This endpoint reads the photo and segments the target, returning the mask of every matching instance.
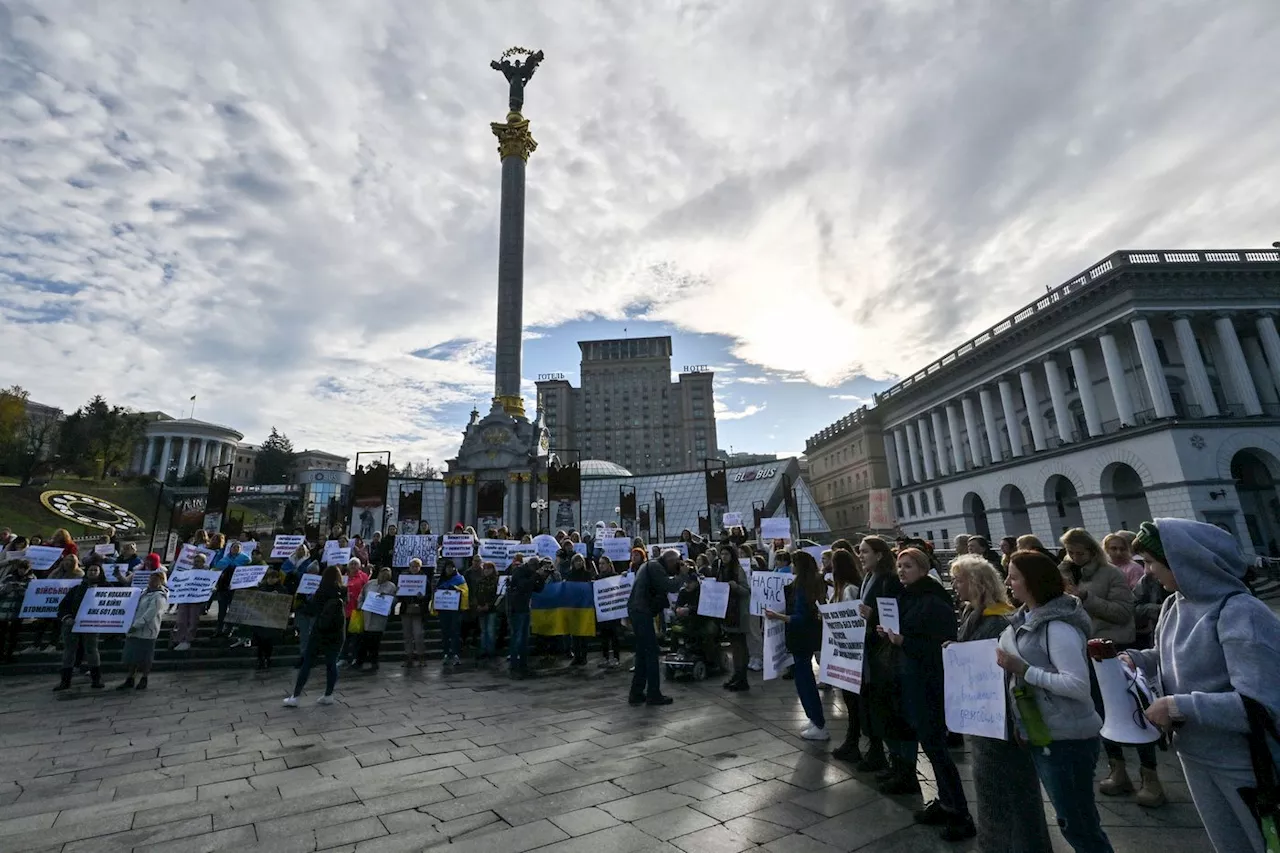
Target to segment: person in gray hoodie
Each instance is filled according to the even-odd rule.
[[[1248,565],[1232,535],[1208,523],[1164,518],[1143,524],[1133,547],[1164,587],[1174,593],[1164,603],[1155,633],[1154,649],[1129,652],[1122,658],[1142,669],[1157,686],[1161,695],[1148,709],[1147,716],[1154,724],[1174,730],[1173,739],[1191,794],[1217,853],[1264,853],[1264,840],[1246,798],[1257,786],[1248,746],[1249,724],[1242,697],[1248,697],[1263,706],[1274,721],[1280,714],[1280,621],[1265,604],[1251,595],[1243,579]],[[1280,752],[1272,742],[1272,759],[1280,762]]]

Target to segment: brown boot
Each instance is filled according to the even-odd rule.
[[[1101,793],[1107,796],[1117,796],[1131,794],[1135,791],[1130,779],[1127,774],[1126,766],[1124,761],[1111,759],[1109,763],[1109,774],[1100,784],[1099,789]]]
[[[1142,767],[1140,771],[1142,785],[1136,797],[1137,805],[1149,808],[1158,808],[1166,803],[1167,799],[1161,783],[1158,777],[1158,771],[1153,768]]]

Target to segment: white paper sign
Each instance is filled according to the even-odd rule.
[[[154,574],[154,570],[147,570],[139,568],[134,570],[131,582],[132,586],[144,589],[148,588],[150,577]]]
[[[823,619],[823,632],[818,681],[854,693],[861,693],[866,622],[858,613],[859,601],[818,605]]]
[[[627,618],[627,606],[634,580],[631,575],[618,575],[592,582],[597,623]]]
[[[508,566],[510,561],[509,554],[509,544],[507,540],[493,539],[480,539],[478,545],[478,556],[479,560],[493,562],[497,569],[502,570]]]
[[[269,566],[261,565],[245,565],[235,567],[230,584],[231,590],[256,588],[261,582]]]
[[[766,608],[778,613],[785,613],[785,587],[794,581],[794,574],[764,571],[752,571],[750,575],[751,583],[751,598],[750,611],[752,615],[763,616]]]
[[[625,565],[629,563],[632,544],[630,539],[623,537],[610,537],[599,540],[599,544],[603,555],[607,557],[613,562]]]
[[[104,576],[109,582],[120,582],[124,581],[124,576],[129,573],[129,567],[127,563],[104,563],[101,568]]]
[[[509,561],[514,561],[516,556],[520,556],[522,563],[527,562],[532,558],[537,556],[536,549],[536,545],[515,543],[509,545],[508,550]]]
[[[254,552],[259,549],[259,544],[254,540],[249,540],[247,541],[241,541],[237,543],[240,547],[240,553],[241,553],[252,558]]]
[[[216,552],[212,549],[196,546],[188,543],[182,545],[178,556],[173,565],[175,571],[192,569],[194,564],[194,558],[197,553],[204,553],[206,561],[206,566],[211,566]]]
[[[458,611],[460,608],[460,601],[461,595],[458,590],[448,589],[436,591],[433,598],[434,607],[437,612],[444,611]]]
[[[316,573],[305,573],[300,578],[296,593],[302,595],[310,595],[315,593],[319,586],[322,576]]]
[[[82,583],[82,579],[46,580],[32,579],[26,589],[18,618],[56,618],[59,605],[70,589]]]
[[[767,541],[778,539],[791,540],[791,523],[789,518],[784,516],[779,518],[761,518],[761,538]]]
[[[395,541],[392,564],[394,568],[406,568],[414,558],[421,560],[424,567],[435,567],[439,537],[433,534],[398,534]]]
[[[573,546],[574,553],[587,557],[587,548],[586,543],[576,542]]]
[[[958,734],[966,734],[1000,740],[1006,739],[1006,705],[1004,683],[1004,672],[996,663],[997,639],[966,642],[955,642],[943,648],[945,717],[948,730]]]
[[[144,590],[134,587],[113,587],[97,586],[87,591],[77,614],[73,627],[73,632],[86,633],[125,633],[131,625],[138,602]]]
[[[897,634],[901,633],[899,618],[898,601],[893,598],[885,598],[881,597],[876,599],[876,604],[879,617],[879,624],[887,630]]]
[[[338,540],[328,540],[326,542],[321,561],[324,565],[333,565],[344,566],[348,564],[351,558],[351,546],[343,547],[338,546]]]
[[[36,572],[49,570],[63,555],[63,549],[58,547],[44,546],[28,546],[25,553],[25,558],[30,564],[32,570]]]
[[[688,545],[684,542],[676,542],[672,543],[662,543],[651,546],[651,557],[656,560],[665,550],[674,550],[678,551],[683,559],[688,559]]]
[[[764,680],[771,680],[776,679],[784,673],[787,667],[793,663],[793,656],[787,651],[785,643],[785,622],[781,620],[764,619],[763,652]]]
[[[722,527],[727,529],[733,527],[742,526],[742,512],[727,512],[723,514],[721,523]]]
[[[473,556],[473,538],[469,535],[451,535],[443,535],[443,556],[450,558],[464,558]]]
[[[403,573],[399,576],[398,583],[398,595],[402,597],[425,596],[427,591],[427,584],[428,578],[426,574]]]
[[[829,550],[821,546],[809,546],[799,549],[811,555],[821,571],[822,565],[822,555],[825,550]]]
[[[116,553],[116,547],[113,543],[107,542],[94,545],[94,553],[101,556],[114,556]]]
[[[389,616],[394,600],[394,596],[381,593],[372,592],[365,595],[361,610],[372,613],[384,616]]]
[[[291,557],[294,553],[305,541],[305,535],[277,535],[274,540],[270,556],[271,559],[286,559]]]
[[[725,619],[729,600],[730,587],[728,583],[711,580],[702,580],[701,585],[697,615],[721,619]]]
[[[500,598],[506,594],[509,579],[509,575],[501,575],[499,579],[496,597]]]
[[[536,547],[536,552],[539,557],[550,558],[554,558],[560,549],[560,545],[552,535],[542,534],[533,538],[532,543]]]
[[[212,595],[217,581],[222,572],[218,570],[189,570],[175,573],[168,580],[169,593],[168,600],[170,604],[204,604]]]

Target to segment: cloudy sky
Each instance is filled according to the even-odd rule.
[[[672,333],[677,363],[715,367],[722,447],[784,453],[888,384],[1117,248],[1242,247],[1280,240],[1280,17],[1272,0],[1143,4],[966,2],[537,2],[169,2],[0,0],[0,385],[23,384],[37,400],[71,409],[99,391],[113,401],[179,415],[197,393],[196,416],[232,425],[258,441],[274,423],[302,445],[346,453],[391,447],[400,459],[443,459],[455,452],[466,413],[492,396],[499,163],[488,123],[505,115],[506,82],[487,64],[511,44],[542,48],[548,57],[529,87],[525,110],[540,146],[529,163],[525,296],[527,400],[537,373],[559,371],[576,380],[579,339]]]

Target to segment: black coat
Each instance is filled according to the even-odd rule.
[[[346,589],[340,586],[332,587],[322,584],[309,599],[307,609],[314,612],[316,618],[309,641],[313,649],[320,654],[339,651],[343,644],[345,636],[345,609]]]
[[[509,614],[526,614],[530,612],[531,596],[545,588],[546,577],[535,571],[529,563],[522,562],[519,566],[514,567],[511,571],[505,595]]]
[[[91,587],[106,585],[100,576],[99,581],[95,583],[86,578],[78,585],[71,588],[59,603],[58,612],[59,620],[70,618],[74,619],[77,615],[84,598]]]
[[[945,737],[943,643],[957,639],[957,628],[951,596],[933,577],[926,576],[906,587],[899,597],[899,618],[903,640],[900,662],[903,711],[920,739]]]

